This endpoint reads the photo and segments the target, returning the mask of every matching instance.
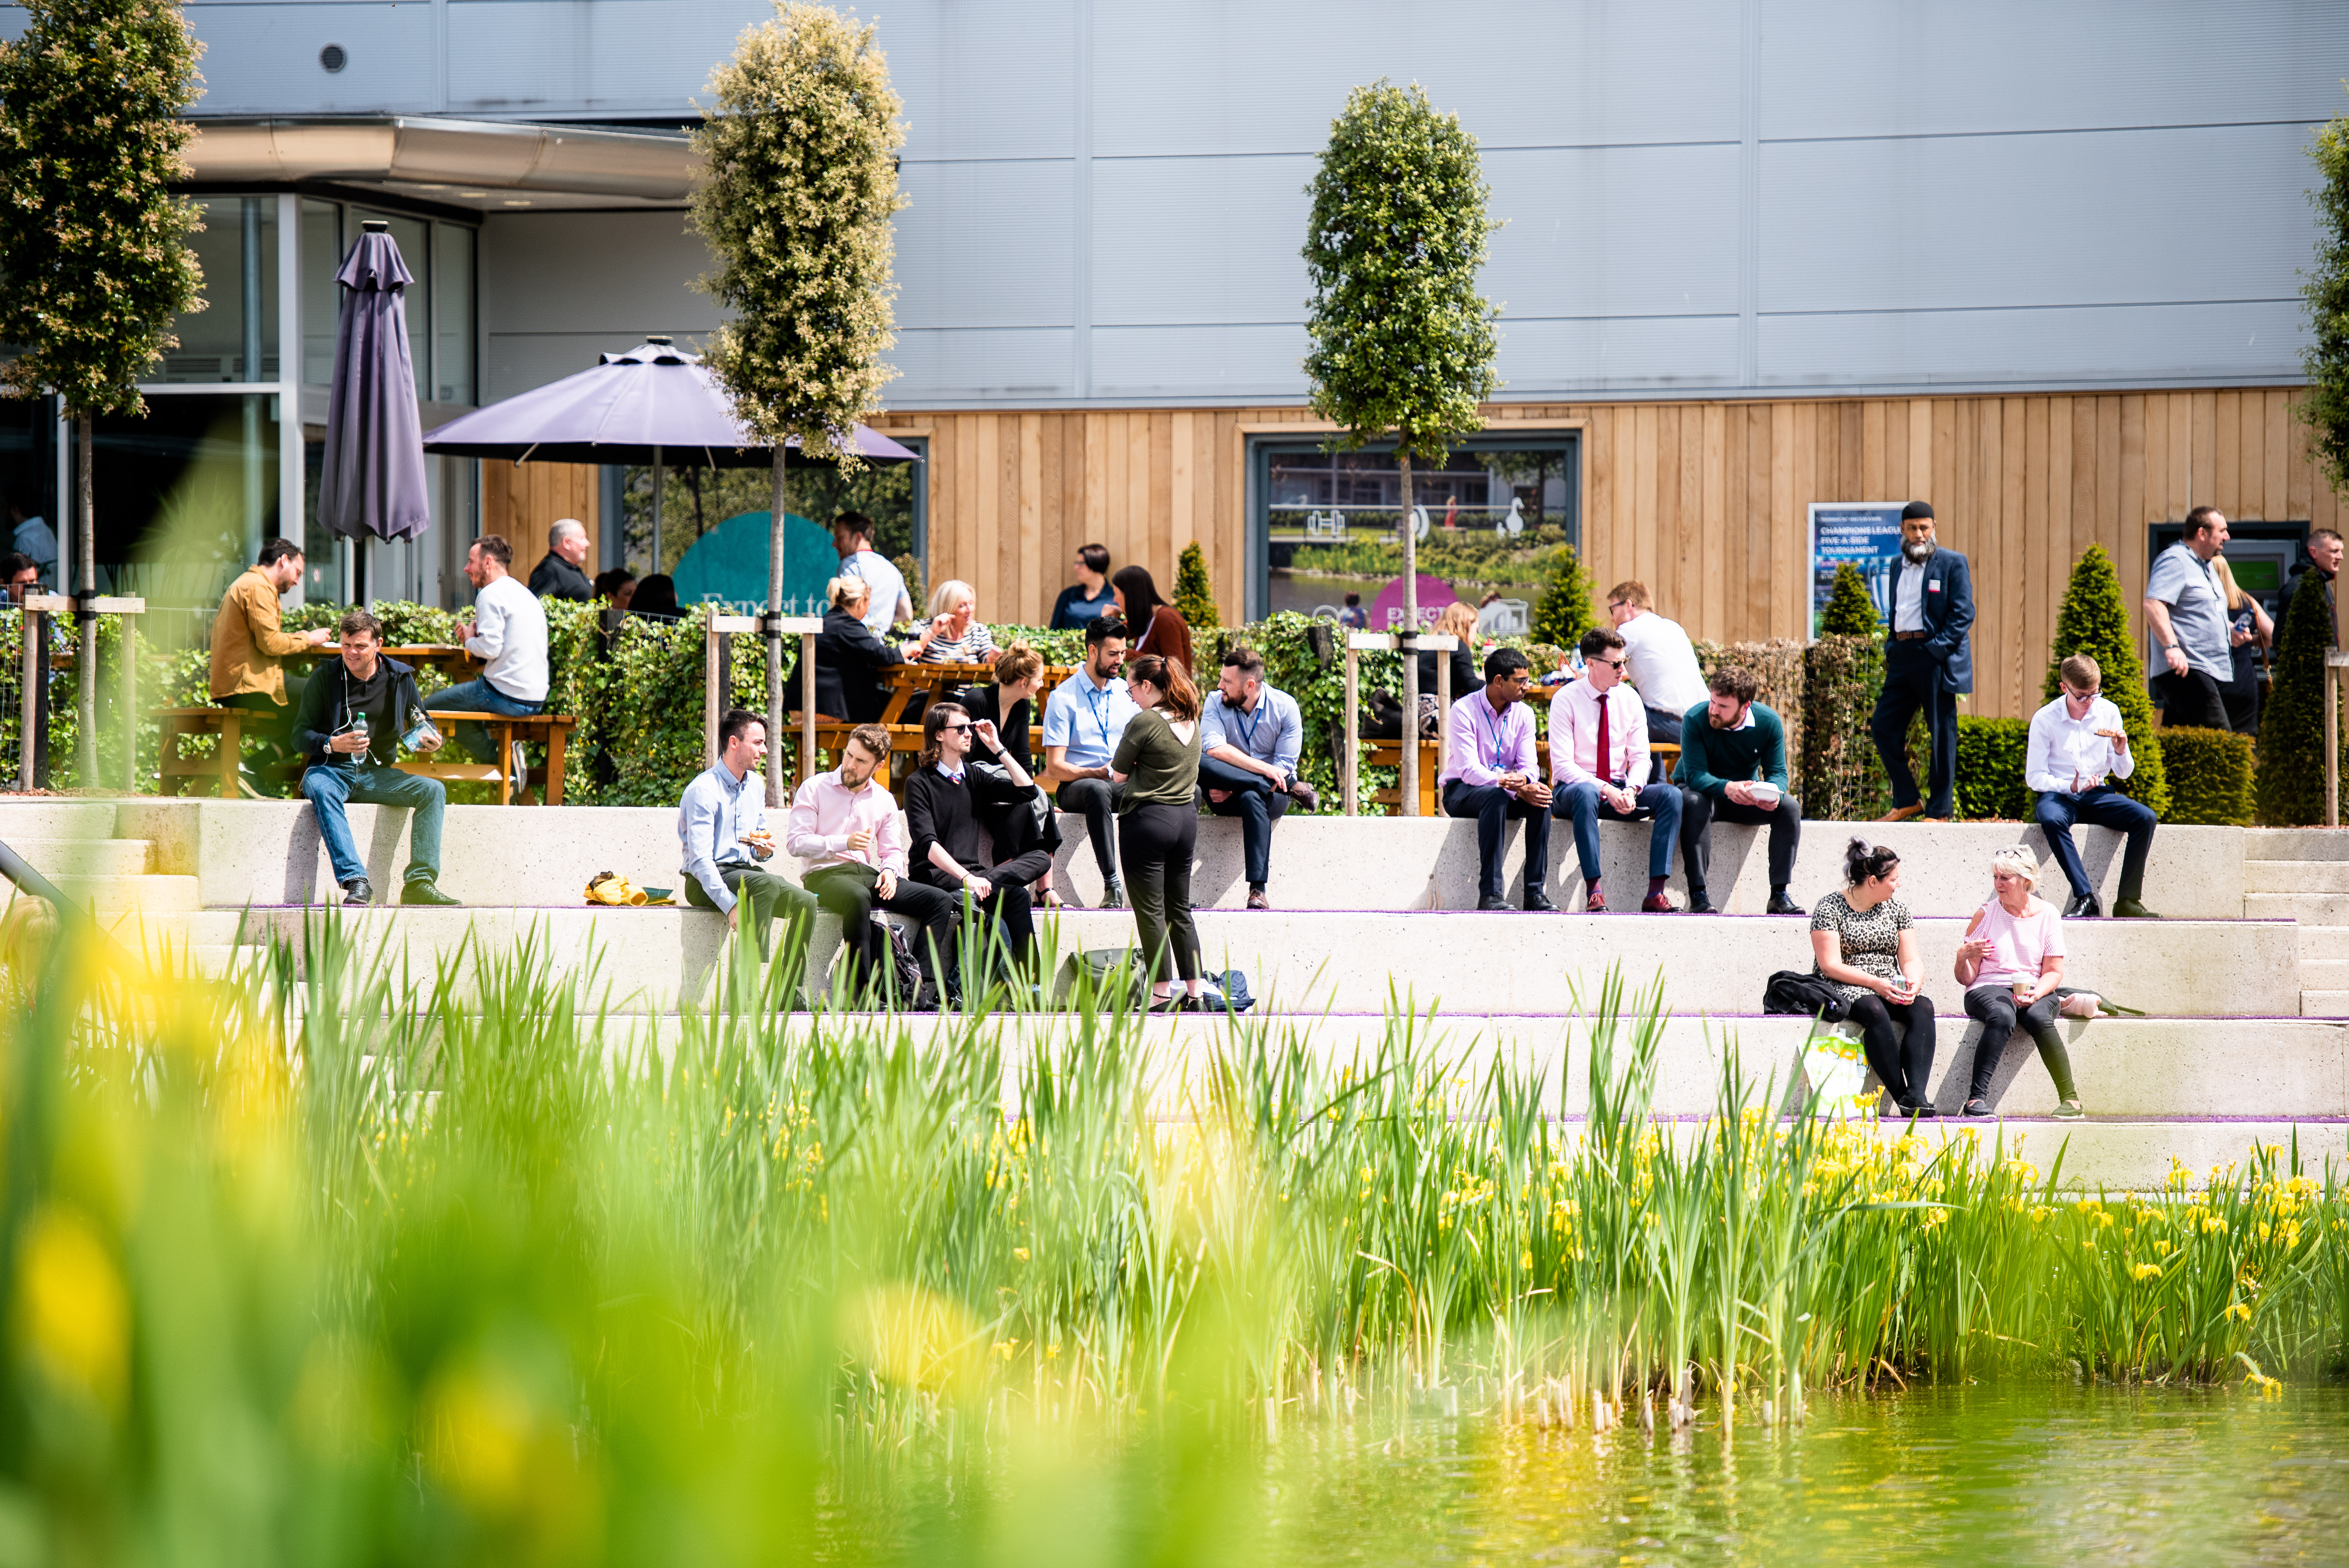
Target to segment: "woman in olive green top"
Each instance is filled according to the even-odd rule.
[[[1198,821],[1196,804],[1201,696],[1180,661],[1151,655],[1134,661],[1126,676],[1128,693],[1142,711],[1128,722],[1111,765],[1112,777],[1124,784],[1117,803],[1121,869],[1137,921],[1139,948],[1153,982],[1153,1011],[1200,1011],[1199,944],[1191,910],[1190,882]],[[1165,971],[1170,938],[1174,966],[1185,983],[1185,995],[1176,998]]]

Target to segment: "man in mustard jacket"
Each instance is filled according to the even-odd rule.
[[[288,676],[282,661],[329,640],[326,628],[291,634],[281,629],[280,596],[301,580],[305,562],[299,547],[282,538],[264,542],[256,564],[239,576],[227,589],[215,619],[211,647],[210,694],[214,705],[249,709],[259,716],[251,731],[264,742],[267,761],[275,762],[290,757],[290,724],[303,684],[303,676]],[[249,796],[263,794],[240,770],[240,786]]]

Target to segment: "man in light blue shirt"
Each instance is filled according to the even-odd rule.
[[[1078,672],[1054,688],[1045,705],[1042,742],[1048,765],[1040,782],[1055,789],[1056,805],[1061,810],[1082,812],[1105,890],[1104,907],[1123,907],[1124,894],[1117,868],[1113,823],[1120,786],[1110,778],[1110,766],[1127,723],[1139,710],[1120,676],[1128,645],[1124,621],[1112,614],[1096,618],[1085,627],[1086,656]]]
[[[770,956],[770,923],[780,913],[802,940],[818,905],[812,893],[760,867],[776,850],[765,820],[763,779],[755,769],[767,749],[765,720],[739,707],[726,713],[719,726],[719,761],[689,782],[681,802],[678,823],[687,903],[727,914],[730,930],[740,929],[742,903],[749,903],[761,960]]]
[[[1267,684],[1264,660],[1254,649],[1235,645],[1225,654],[1218,688],[1207,697],[1200,718],[1200,787],[1212,815],[1241,818],[1249,910],[1268,909],[1269,841],[1273,824],[1294,800],[1310,811],[1319,806],[1314,790],[1297,772],[1303,742],[1301,713],[1294,698]]]
[[[916,614],[905,579],[895,564],[872,548],[873,523],[863,514],[848,511],[838,515],[831,525],[839,556],[839,576],[858,578],[869,584],[870,592],[863,622],[875,636],[887,641],[893,625],[901,621],[912,621]]]

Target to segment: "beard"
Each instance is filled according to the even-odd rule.
[[[1937,551],[1937,543],[1930,540],[1903,543],[1902,553],[1905,560],[1913,563],[1922,564],[1930,560]]]
[[[1708,707],[1707,718],[1709,727],[1713,729],[1725,730],[1734,728],[1743,714],[1725,719]]]

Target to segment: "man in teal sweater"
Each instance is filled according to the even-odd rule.
[[[1709,678],[1710,701],[1689,707],[1682,721],[1681,758],[1674,776],[1683,793],[1681,841],[1691,913],[1718,913],[1707,892],[1711,826],[1715,820],[1769,828],[1769,914],[1805,914],[1787,894],[1800,835],[1800,802],[1789,793],[1784,727],[1777,714],[1754,700],[1760,686],[1754,674],[1741,665],[1725,665]]]

